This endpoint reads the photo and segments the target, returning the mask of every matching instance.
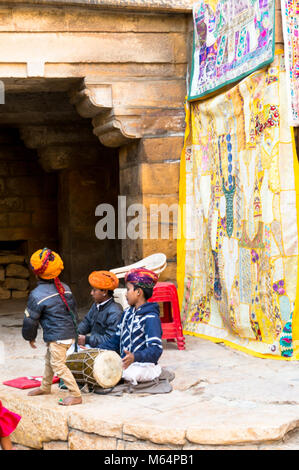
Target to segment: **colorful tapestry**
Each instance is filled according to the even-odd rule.
[[[184,333],[214,340],[261,357],[294,358],[293,350],[297,350],[299,335],[299,308],[296,299],[298,277],[298,246],[299,170],[292,130],[287,123],[286,77],[283,54],[275,56],[273,64],[265,69],[255,72],[230,90],[208,100],[187,103],[185,144],[182,156],[180,182],[181,230],[178,242],[178,282]]]
[[[289,105],[288,112],[289,125],[294,126],[299,126],[299,0],[281,0],[281,10],[282,16],[286,66],[288,89],[288,100]]]
[[[198,99],[226,85],[242,78],[273,61],[275,42],[274,34],[275,16],[275,0],[203,0],[196,2],[193,8],[193,16],[194,30],[192,67],[189,96],[189,100]]]

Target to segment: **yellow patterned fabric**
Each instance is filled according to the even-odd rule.
[[[298,359],[299,332],[298,287],[298,166],[292,130],[287,123],[286,77],[283,54],[278,54],[270,66],[247,77],[232,89],[208,100],[186,104],[186,127],[185,144],[181,162],[180,195],[181,215],[181,236],[178,241],[178,286],[185,334],[196,335],[227,344],[233,347],[260,357],[270,357],[280,359]]]

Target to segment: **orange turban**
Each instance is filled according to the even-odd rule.
[[[30,264],[32,269],[35,274],[44,279],[49,280],[58,277],[64,268],[63,262],[60,256],[56,253],[46,248],[42,250],[38,250],[31,256],[30,260]]]
[[[113,290],[118,287],[119,283],[119,281],[115,274],[109,271],[95,271],[90,274],[88,279],[91,286],[97,289],[108,290]]]

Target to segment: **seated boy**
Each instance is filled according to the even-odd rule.
[[[108,340],[101,344],[101,349],[108,349],[118,351],[123,360],[123,369],[128,369],[132,364],[141,363],[146,363],[150,366],[157,363],[163,351],[162,344],[162,331],[160,317],[159,304],[146,301],[152,296],[153,288],[159,278],[155,273],[144,268],[130,270],[125,279],[127,290],[127,299],[129,306],[124,312],[121,320],[118,325],[116,333]],[[126,380],[130,380],[130,373],[126,372]]]
[[[36,348],[35,341],[39,324],[42,326],[44,340],[47,344],[47,350],[44,374],[40,388],[31,391],[27,394],[31,396],[51,393],[51,387],[54,374],[61,378],[71,394],[71,395],[58,403],[67,406],[74,405],[82,403],[81,393],[76,382],[74,377],[66,364],[66,353],[71,344],[75,341],[76,335],[76,324],[77,316],[75,300],[69,287],[65,284],[60,282],[58,277],[64,268],[62,260],[58,254],[46,248],[42,250],[39,250],[33,254],[30,260],[30,265],[38,280],[37,287],[30,293],[25,313],[23,324],[22,334],[25,340],[29,341],[32,348]]]
[[[92,287],[91,294],[94,300],[94,303],[85,317],[78,327],[78,342],[79,346],[94,347],[101,348],[101,344],[112,336],[115,332],[123,311],[122,306],[114,301],[113,296],[113,290],[118,287],[119,281],[114,273],[107,271],[94,271],[89,276],[89,283]]]

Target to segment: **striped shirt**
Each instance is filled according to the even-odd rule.
[[[107,349],[114,350],[120,353],[122,358],[126,355],[125,350],[133,352],[135,362],[150,362],[156,364],[163,351],[162,344],[162,331],[158,304],[148,302],[136,309],[132,306],[127,308],[124,312],[122,318],[117,327],[116,333],[108,340],[101,344],[101,349]]]

